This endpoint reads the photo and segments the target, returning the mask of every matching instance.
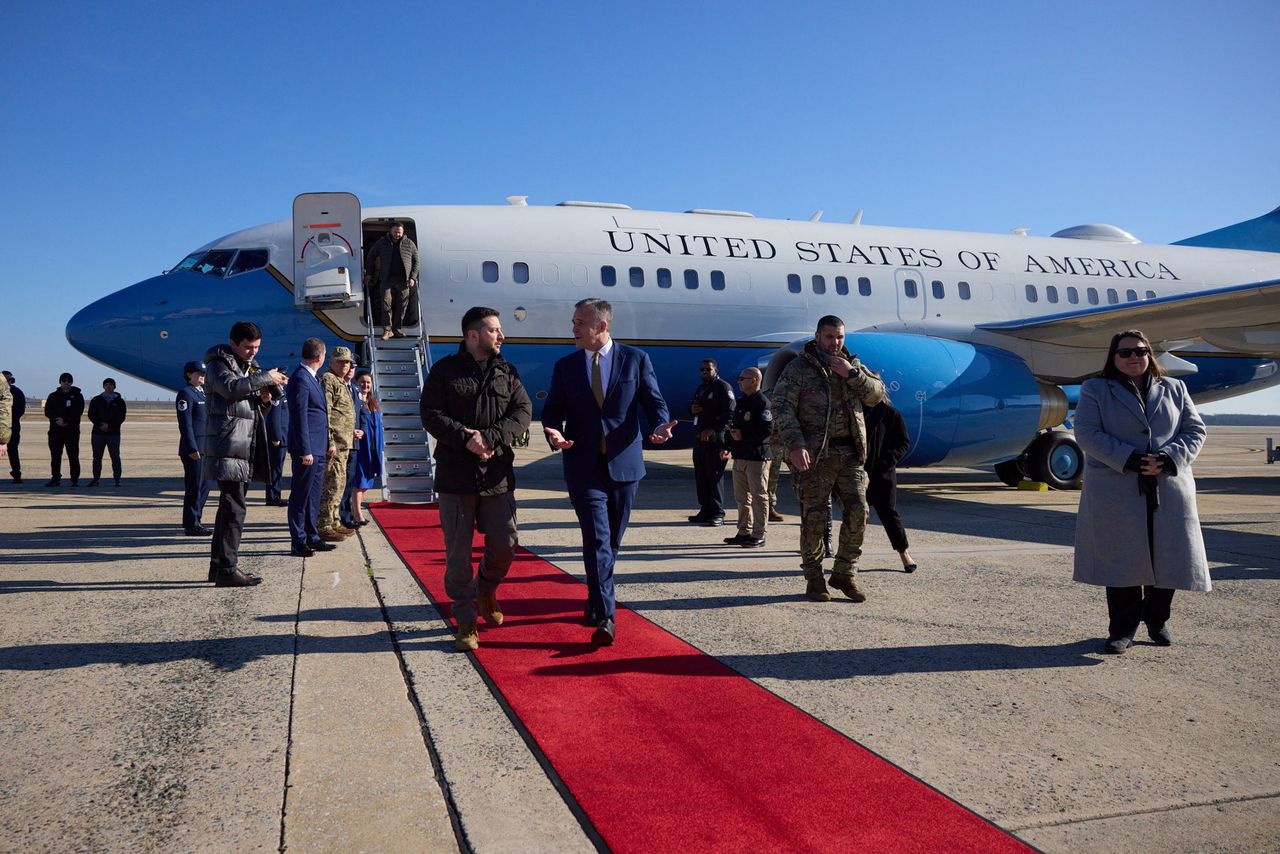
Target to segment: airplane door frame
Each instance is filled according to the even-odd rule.
[[[900,321],[916,321],[923,320],[927,317],[928,305],[927,307],[928,295],[924,276],[919,268],[900,268],[895,271],[894,283],[897,313]],[[906,284],[907,280],[914,280],[917,296],[913,298],[906,296]]]

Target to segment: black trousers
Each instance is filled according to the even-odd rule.
[[[705,442],[697,441],[694,446],[693,453],[696,491],[701,516],[716,517],[724,517],[722,484],[727,462],[719,457],[724,447],[720,441]]]
[[[268,479],[265,485],[265,498],[267,502],[279,501],[281,497],[281,485],[284,465],[288,450],[283,446],[274,446],[268,445],[267,452],[269,471]]]
[[[246,501],[247,483],[236,481],[218,481],[220,494],[211,546],[211,569],[220,574],[229,574],[238,567],[238,551],[242,535],[246,511]]]
[[[885,499],[870,505],[875,511],[887,535],[894,550],[900,552],[904,551],[909,547],[906,532],[900,516],[892,499]]]
[[[110,454],[114,479],[119,480],[121,476],[120,443],[121,439],[120,434],[105,434],[95,430],[91,435],[92,463],[92,475],[94,479],[99,479],[101,474],[104,450]]]
[[[1149,586],[1114,587],[1108,586],[1106,590],[1109,618],[1108,638],[1126,637],[1132,640],[1140,622],[1146,622],[1150,631],[1157,631],[1164,626],[1169,618],[1174,590]]]
[[[11,469],[11,476],[16,479],[21,477],[21,464],[20,460],[19,447],[21,436],[20,423],[14,423],[12,430],[12,434],[7,447],[7,455]]]
[[[180,458],[183,466],[184,478],[184,492],[182,522],[184,531],[193,531],[201,526],[201,517],[210,489],[210,482],[204,479],[202,470],[203,460],[193,460],[185,455]]]
[[[56,482],[61,480],[61,467],[63,451],[65,450],[69,465],[70,478],[74,482],[78,482],[80,475],[79,446],[80,435],[78,431],[73,432],[60,430],[49,432],[48,441],[51,457],[51,479]]]

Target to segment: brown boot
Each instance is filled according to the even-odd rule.
[[[347,535],[341,533],[334,529],[324,529],[319,531],[319,535],[322,540],[330,542],[343,542],[347,537]]]
[[[830,578],[830,587],[840,590],[851,600],[858,603],[866,601],[867,597],[865,592],[860,586],[855,576],[851,574],[837,573],[833,572]]]
[[[495,626],[503,624],[504,616],[494,593],[479,593],[477,599],[477,606],[480,613],[491,624]]]
[[[476,621],[472,620],[467,622],[459,623],[455,643],[455,648],[459,651],[467,652],[477,650],[479,645]]]
[[[826,584],[821,574],[807,579],[806,597],[811,601],[818,602],[829,602],[831,597]]]
[[[768,516],[768,521],[773,522],[780,522],[785,520],[785,517],[773,508],[770,508]]]

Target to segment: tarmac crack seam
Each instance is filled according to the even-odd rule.
[[[426,715],[415,693],[412,678],[409,672],[399,640],[392,624],[386,603],[376,581],[373,565],[361,532],[357,534],[361,550],[365,562],[366,574],[379,605],[380,612],[404,683],[407,697],[417,717],[420,731],[432,768],[434,776],[440,788],[458,848],[461,854],[476,854],[469,842],[462,824],[459,811],[445,776],[441,759],[434,745]]]
[[[278,851],[285,852],[286,823],[288,812],[288,799],[290,784],[291,763],[293,755],[293,733],[297,687],[296,683],[299,655],[301,613],[307,560],[303,558],[303,571],[299,573],[298,590],[293,637],[293,659],[290,680],[289,706],[284,775],[280,821],[280,831]]]
[[[1016,832],[1107,820],[1116,818],[1178,811],[1178,810],[1266,800],[1280,797],[1280,792],[1270,792],[1258,794],[1234,796],[1130,810],[1093,814],[1074,818],[1045,820],[1022,823],[1010,822],[1002,825],[1005,829]]]

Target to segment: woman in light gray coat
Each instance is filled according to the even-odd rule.
[[[1088,457],[1076,528],[1074,580],[1106,587],[1110,626],[1104,652],[1121,654],[1132,645],[1139,623],[1145,621],[1152,642],[1165,647],[1172,642],[1166,624],[1175,590],[1209,591],[1211,586],[1198,515],[1191,467],[1205,440],[1206,430],[1182,381],[1164,376],[1142,331],[1128,330],[1113,336],[1102,376],[1083,383],[1075,417],[1075,437]]]

